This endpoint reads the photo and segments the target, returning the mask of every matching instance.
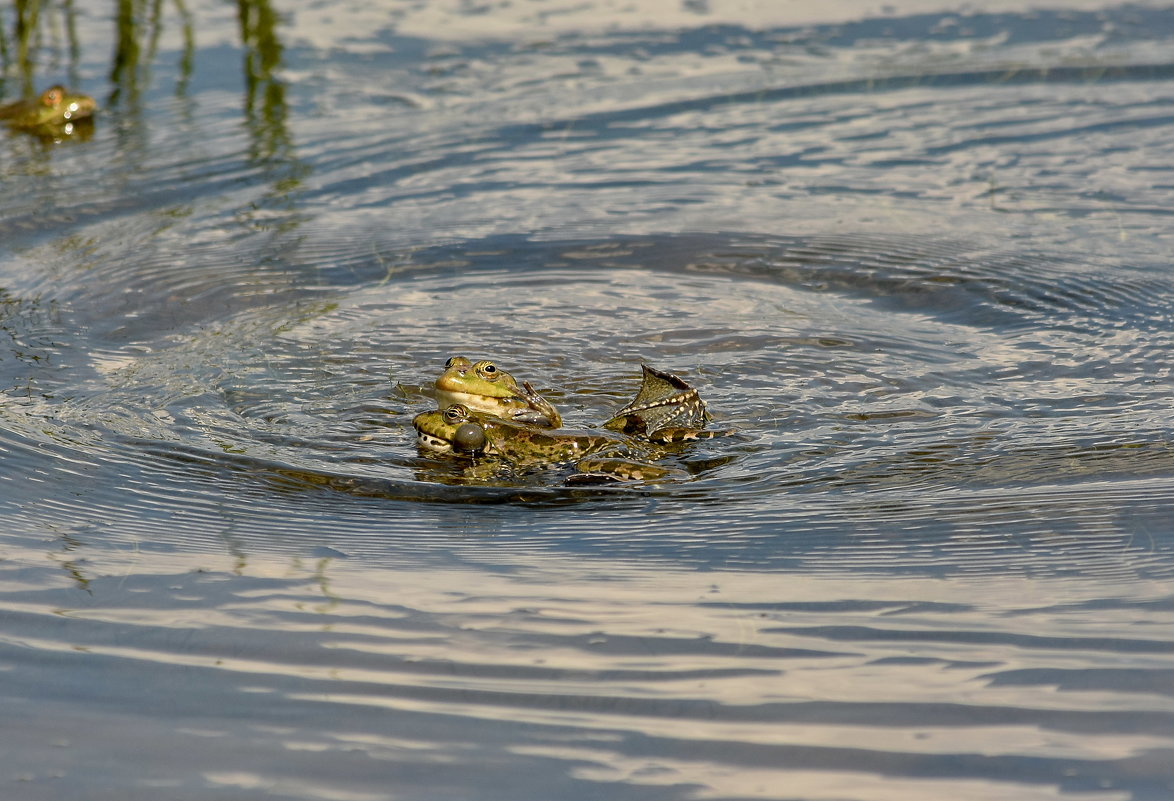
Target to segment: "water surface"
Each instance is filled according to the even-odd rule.
[[[219,6],[192,6],[194,45],[185,46],[183,18],[163,16],[153,55],[112,77],[107,21],[76,10],[77,54],[45,45],[36,80],[60,63],[105,107],[90,136],[47,142],[12,133],[0,141],[0,655],[4,797],[370,799],[1023,799],[1166,800],[1174,794],[1173,450],[1170,420],[1174,277],[1168,268],[1172,77],[1168,10],[1137,5],[978,12],[911,2],[876,15],[836,4],[798,16],[649,2],[621,10],[551,3],[485,7],[388,3],[370,10],[254,6],[243,27]],[[410,418],[434,404],[425,390],[451,354],[490,358],[544,390],[576,427],[596,425],[634,394],[642,361],[687,377],[736,436],[698,443],[680,457],[694,477],[665,485],[568,487],[551,471],[504,482],[459,483],[454,465],[417,453]]]

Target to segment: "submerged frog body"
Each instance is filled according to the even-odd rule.
[[[83,94],[71,92],[61,85],[55,85],[46,90],[37,99],[23,100],[0,106],[0,118],[14,129],[36,132],[65,127],[79,120],[91,117],[97,107],[96,102],[90,97]]]
[[[459,404],[473,411],[520,423],[546,428],[558,428],[562,425],[561,414],[526,381],[520,385],[509,373],[499,369],[492,361],[484,360],[474,363],[462,356],[454,356],[447,361],[445,371],[435,382],[436,396],[442,408]]]
[[[651,455],[647,448],[627,438],[604,432],[550,431],[516,423],[494,416],[475,413],[462,404],[453,404],[444,409],[420,413],[413,421],[421,448],[429,451],[466,456],[487,464],[522,470],[573,463],[583,477],[643,481],[688,477],[685,471],[642,461]]]

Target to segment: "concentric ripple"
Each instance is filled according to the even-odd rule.
[[[55,320],[57,331],[31,366],[12,365],[27,394],[5,405],[14,466],[27,460],[34,471],[123,475],[126,481],[95,480],[77,521],[92,519],[93,509],[157,508],[135,521],[136,536],[174,537],[170,518],[204,506],[243,522],[254,518],[257,498],[282,498],[282,508],[345,520],[350,502],[385,505],[408,533],[422,523],[419,502],[571,505],[610,518],[618,509],[654,502],[682,522],[677,536],[712,527],[743,531],[745,509],[755,508],[752,530],[837,530],[866,508],[870,526],[910,525],[901,508],[926,506],[938,533],[975,535],[1014,516],[1014,494],[1040,492],[1081,498],[1107,482],[1145,482],[1149,499],[1127,517],[1080,501],[1047,517],[1037,536],[1089,527],[1127,542],[1138,534],[1146,505],[1164,509],[1174,468],[1166,421],[1168,368],[1153,358],[1171,347],[1170,285],[1149,272],[1118,269],[1106,280],[1099,264],[916,238],[785,239],[738,235],[622,238],[564,243],[507,238],[356,259],[340,245],[317,241],[306,249],[327,265],[237,306],[216,306],[215,321],[111,327],[104,348],[87,354],[67,343],[98,323],[79,300]],[[660,486],[567,489],[558,472],[538,471],[507,486],[467,486],[458,464],[417,454],[410,417],[434,404],[426,389],[450,354],[491,356],[548,392],[573,427],[595,425],[634,394],[641,361],[679,372],[695,384],[732,437],[699,443],[682,456],[696,478]],[[19,515],[62,522],[60,497],[30,488]],[[45,463],[38,449],[49,447],[68,456]],[[617,538],[639,537],[640,527],[626,523]],[[510,528],[508,508],[494,525]]]

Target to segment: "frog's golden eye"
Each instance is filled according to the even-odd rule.
[[[484,379],[490,381],[495,381],[499,379],[502,374],[495,364],[489,361],[477,362],[476,369],[477,373]]]
[[[461,404],[455,404],[443,410],[443,417],[445,421],[450,424],[460,423],[468,418],[469,410]]]
[[[454,362],[458,357],[450,357],[445,364],[445,370],[449,369],[453,366]]]
[[[45,91],[41,97],[41,103],[47,107],[55,107],[61,103],[64,98],[64,91],[63,87],[57,86],[53,86]]]

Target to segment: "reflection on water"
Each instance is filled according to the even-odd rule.
[[[1174,292],[1168,261],[1169,15],[1141,8],[994,13],[798,11],[816,18],[735,17],[717,4],[646,2],[619,11],[567,4],[385,4],[366,7],[122,3],[104,29],[90,6],[44,5],[38,25],[69,21],[71,70],[92,89],[108,74],[113,102],[88,141],[43,148],[15,135],[0,142],[0,628],[2,797],[107,799],[241,797],[340,799],[1059,799],[1166,801],[1174,793],[1171,604],[1174,449],[1169,422]],[[693,478],[662,485],[569,488],[540,471],[507,486],[453,486],[436,479],[452,466],[417,452],[410,418],[434,403],[426,389],[451,354],[490,358],[536,385],[576,427],[595,426],[633,395],[642,361],[685,375],[736,437],[698,442],[686,454]],[[30,81],[48,80],[54,37],[27,35]],[[5,77],[18,61],[12,24],[5,26]]]
[[[59,44],[64,43],[69,56],[69,75],[71,82],[75,82],[79,47],[72,5],[67,3],[60,7],[53,3],[43,3],[39,0],[13,0],[9,19],[7,9],[0,21],[0,89],[4,88],[14,64],[20,77],[20,88],[16,94],[28,97],[34,96],[38,90],[34,80],[36,63],[34,55],[42,40],[43,33],[49,32],[53,41]]]
[[[252,157],[265,166],[267,172],[272,172],[274,198],[284,200],[284,207],[295,208],[294,199],[288,195],[297,188],[306,169],[298,159],[286,122],[287,112],[284,83],[276,77],[281,65],[282,46],[277,33],[278,16],[268,2],[241,0],[238,5],[242,41],[245,47],[244,73],[246,79],[245,114],[248,127],[253,137]]]
[[[865,578],[680,571],[667,566],[575,566],[517,548],[497,558],[528,577],[448,569],[376,570],[347,559],[228,561],[222,556],[125,555],[132,573],[95,586],[100,605],[79,596],[70,609],[55,609],[61,592],[26,582],[9,624],[39,631],[36,647],[4,654],[22,665],[5,683],[13,697],[37,697],[47,682],[59,689],[26,716],[25,735],[11,745],[32,788],[97,772],[102,754],[136,755],[144,781],[158,774],[192,787],[262,786],[278,797],[333,797],[344,791],[379,798],[381,781],[408,797],[427,797],[448,786],[456,797],[659,797],[680,797],[703,789],[716,797],[935,798],[950,792],[965,798],[1045,798],[1070,793],[1159,799],[1164,780],[1148,786],[1135,776],[1163,776],[1171,720],[1161,665],[1169,663],[1169,641],[1116,630],[1139,614],[1168,623],[1169,608],[1144,595],[1123,597],[1115,581],[908,577],[900,582]],[[101,726],[103,745],[76,733]],[[485,788],[468,786],[463,777],[494,778]],[[195,753],[208,772],[185,770]],[[976,605],[959,599],[968,591],[986,600]],[[99,705],[85,687],[104,687]],[[66,713],[73,729],[55,723]],[[1004,617],[992,632],[991,613]]]

